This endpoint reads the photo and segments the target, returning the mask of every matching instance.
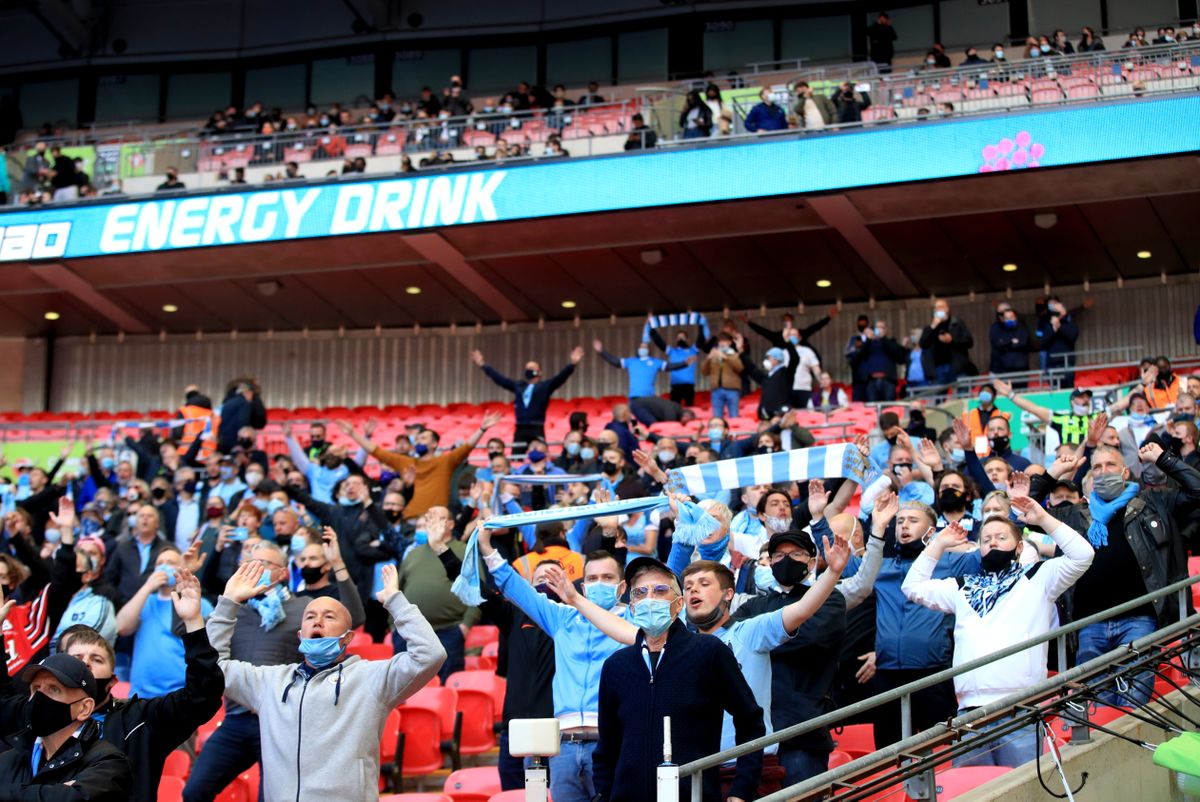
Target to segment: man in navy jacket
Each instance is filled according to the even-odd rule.
[[[635,645],[619,649],[604,662],[599,689],[599,742],[593,755],[593,779],[599,802],[644,802],[655,798],[656,766],[663,752],[663,718],[670,715],[674,763],[682,764],[719,751],[723,713],[732,715],[737,745],[765,735],[762,712],[741,672],[732,650],[717,638],[692,634],[678,618],[684,602],[676,576],[667,566],[652,558],[642,557],[630,562],[625,571],[632,604],[632,622],[640,628]],[[703,799],[707,802],[755,799],[762,769],[761,750],[737,758],[735,778],[728,796],[722,795],[717,768],[703,772]],[[680,799],[690,798],[690,781],[681,781]]]
[[[575,347],[570,356],[570,363],[549,380],[543,381],[539,362],[533,361],[526,362],[523,380],[514,380],[502,374],[486,363],[481,351],[473,350],[471,356],[473,361],[497,385],[513,393],[516,422],[514,433],[514,442],[524,444],[535,438],[545,439],[544,427],[546,414],[551,395],[570,378],[584,354],[582,347]],[[523,447],[514,449],[514,454],[525,452]]]

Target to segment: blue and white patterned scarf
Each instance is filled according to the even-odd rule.
[[[264,630],[269,631],[285,621],[286,615],[283,609],[283,603],[291,597],[287,590],[281,585],[277,585],[261,597],[253,598],[248,601],[248,605],[257,612],[261,620],[261,625]]]
[[[991,611],[1000,598],[1014,587],[1025,572],[1025,568],[1015,559],[1008,569],[1001,572],[972,574],[963,577],[961,589],[970,605],[981,618]]]

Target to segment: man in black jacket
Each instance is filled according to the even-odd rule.
[[[1087,536],[1095,551],[1094,561],[1073,589],[1073,617],[1077,620],[1131,600],[1187,577],[1187,564],[1179,529],[1200,506],[1200,473],[1186,465],[1177,455],[1165,450],[1156,442],[1149,442],[1139,450],[1139,460],[1156,466],[1179,485],[1179,490],[1142,490],[1132,478],[1119,449],[1101,445],[1091,454],[1091,491],[1083,502],[1050,507],[1050,514]],[[1081,628],[1076,663],[1080,664],[1155,631],[1160,620],[1176,620],[1173,594],[1111,620]],[[1107,703],[1126,706],[1135,701],[1146,704],[1153,688],[1153,674],[1145,674],[1130,684],[1127,694],[1105,694]],[[1036,499],[1044,490],[1031,488]]]
[[[958,318],[951,316],[949,304],[943,299],[937,299],[935,303],[930,323],[923,329],[919,341],[919,346],[922,350],[921,359],[926,381],[941,385],[952,385],[959,376],[966,375],[974,372],[968,353],[973,344],[973,338],[965,323]]]
[[[513,393],[516,424],[513,438],[515,443],[526,444],[535,438],[544,439],[546,411],[552,394],[568,380],[583,357],[585,352],[580,345],[571,351],[569,364],[549,380],[543,381],[540,364],[532,359],[525,364],[523,380],[514,380],[502,374],[486,363],[483,355],[478,349],[471,352],[472,361],[497,385]],[[524,446],[514,446],[513,455],[524,453]]]
[[[787,411],[796,372],[800,365],[800,357],[795,345],[787,342],[787,352],[780,348],[772,348],[767,351],[762,368],[749,363],[744,366],[744,373],[761,385],[762,390],[758,412],[760,420],[768,420]]]
[[[996,314],[997,320],[990,325],[989,336],[991,351],[988,369],[995,374],[1029,371],[1030,333],[1020,322],[1010,302],[1004,301],[997,305]]]
[[[772,651],[772,725],[778,731],[831,712],[833,708],[831,694],[838,670],[846,625],[846,603],[844,594],[833,592],[816,613],[799,627],[792,639]],[[797,571],[805,563],[790,556],[794,553],[807,554],[810,559],[818,552],[810,536],[800,530],[791,530],[772,535],[768,545],[768,554],[773,558],[778,554],[784,555],[784,559],[773,559],[773,569],[780,589],[752,599],[739,606],[733,620],[755,617],[785,607],[801,598],[811,588],[803,584],[804,574],[789,577],[787,571]],[[826,771],[833,744],[827,729],[799,736],[779,745],[779,760],[785,771],[785,785],[790,785]]]
[[[30,684],[32,694],[23,706],[28,709],[15,716],[5,715],[6,731],[15,733],[4,739],[10,749],[0,756],[0,799],[10,800],[75,799],[97,802],[124,802],[129,799],[132,777],[128,760],[115,746],[100,739],[98,724],[90,719],[95,707],[96,681],[84,664],[76,658],[59,654],[28,666],[21,672],[20,679]],[[9,685],[9,677],[5,674],[0,682]],[[5,615],[11,607],[11,600],[3,609]]]
[[[149,577],[154,568],[158,555],[170,544],[160,536],[161,522],[158,510],[149,503],[140,505],[136,514],[132,538],[117,544],[105,568],[105,579],[116,588],[118,609],[131,599]]]
[[[239,431],[247,426],[257,429],[265,428],[267,421],[266,411],[256,386],[247,380],[238,380],[229,389],[220,409],[220,422],[217,433],[217,448],[222,453],[228,454],[238,442]]]
[[[184,687],[157,698],[114,699],[110,693],[117,679],[114,675],[115,654],[105,638],[88,626],[76,626],[65,630],[59,641],[59,650],[84,662],[97,679],[95,719],[100,725],[101,737],[125,753],[133,770],[133,787],[129,799],[141,802],[154,802],[166,757],[220,710],[224,688],[224,677],[218,666],[218,655],[209,642],[200,610],[200,583],[190,572],[180,569],[172,596],[175,612],[183,620],[186,670]]]
[[[694,634],[678,619],[684,603],[676,576],[666,565],[650,557],[641,557],[630,562],[625,572],[633,609],[632,622],[640,628],[635,645],[622,648],[605,660],[599,686],[599,741],[593,756],[593,779],[600,802],[641,802],[655,798],[655,764],[659,762],[663,743],[663,718],[669,716],[672,722],[673,762],[685,763],[719,751],[724,711],[732,715],[738,745],[765,734],[762,714],[730,648],[719,639]],[[737,758],[735,778],[728,796],[722,794],[716,767],[703,773],[703,799],[707,802],[722,800],[749,800],[756,796],[762,768],[761,750]],[[680,799],[690,798],[690,780],[680,782]]]

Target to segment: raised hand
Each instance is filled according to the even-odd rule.
[[[942,460],[939,452],[933,442],[928,439],[924,438],[920,440],[918,448],[918,458],[932,470],[936,473],[942,468]]]
[[[1094,448],[1099,444],[1100,438],[1107,427],[1109,422],[1109,418],[1106,412],[1101,412],[1092,421],[1089,425],[1086,442],[1087,445]]]
[[[236,603],[243,604],[250,599],[263,594],[269,590],[269,586],[258,584],[263,574],[267,571],[267,567],[261,562],[256,560],[251,560],[241,564],[237,570],[227,582],[223,594],[227,598]]]
[[[943,550],[950,550],[959,546],[966,542],[968,538],[968,534],[958,521],[951,523],[944,529],[936,535],[934,541],[931,545],[935,544]]]
[[[1065,477],[1072,477],[1078,470],[1088,459],[1082,455],[1070,454],[1064,457],[1057,457],[1048,470],[1048,473],[1056,480]]]
[[[592,349],[598,353],[603,351],[603,345],[600,339],[594,339],[592,342]]]
[[[832,542],[826,536],[824,544],[825,561],[829,570],[840,576],[848,562],[851,551],[850,543],[840,535],[836,535]]]
[[[354,426],[348,421],[343,419],[335,420],[335,424],[342,433],[347,436],[352,436],[354,432]]]
[[[183,569],[193,573],[198,573],[202,568],[205,563],[208,556],[207,553],[201,553],[201,542],[197,538],[181,556],[182,564]]]
[[[662,484],[666,482],[667,476],[647,449],[639,449],[633,453],[634,462],[657,483]]]
[[[282,433],[285,438],[291,438],[293,434],[293,430],[290,423],[286,422],[282,424]]]
[[[202,622],[201,601],[201,586],[199,581],[191,571],[181,566],[176,572],[176,582],[172,597],[174,608],[179,618],[185,622]]]
[[[1011,498],[1012,505],[1016,510],[1020,519],[1028,526],[1034,526],[1046,530],[1046,524],[1053,522],[1053,517],[1039,504],[1027,495]]]
[[[890,491],[885,491],[876,496],[871,516],[873,527],[880,535],[899,511],[899,500],[897,495]]]
[[[503,417],[503,413],[497,410],[493,410],[485,414],[481,421],[480,428],[486,430],[491,428],[499,423]]]
[[[473,363],[478,367],[483,367],[485,363],[484,355],[477,349],[471,351],[470,357]]]
[[[394,563],[389,562],[382,567],[381,572],[381,577],[382,589],[375,594],[377,599],[381,604],[385,604],[394,596],[399,592],[399,579],[398,572]]]
[[[578,593],[573,582],[569,578],[563,570],[557,566],[548,566],[547,572],[549,583],[552,589],[562,602],[573,605],[577,599]]]
[[[613,498],[612,492],[606,488],[602,487],[598,487],[593,491],[592,496],[593,500],[598,504],[611,502]]]
[[[870,454],[870,440],[867,434],[859,434],[854,439],[854,444],[857,449],[864,458],[869,458]]]
[[[143,585],[143,589],[148,593],[153,593],[161,588],[169,582],[169,578],[166,572],[158,570],[152,570]]]
[[[1140,448],[1138,453],[1140,461],[1147,464],[1155,464],[1164,452],[1162,447],[1156,442],[1148,442]]]
[[[578,365],[582,360],[585,354],[584,348],[580,345],[575,347],[570,354],[570,362],[573,364]]]
[[[1030,483],[1030,479],[1028,475],[1021,471],[1016,471],[1011,474],[1009,483],[1008,494],[1011,500],[1015,500],[1019,497],[1029,497]]]
[[[369,440],[377,429],[380,422],[378,419],[373,417],[368,420],[364,425],[363,430],[363,436]]]
[[[972,443],[969,430],[965,422],[961,418],[955,417],[952,423],[952,426],[956,440],[960,446],[966,451],[974,449]]]
[[[1008,397],[1014,392],[1011,384],[992,375],[991,380],[995,388],[997,394],[1001,396]]]
[[[59,498],[57,514],[51,512],[49,518],[54,527],[59,530],[62,542],[71,545],[74,541],[74,530],[76,523],[76,516],[73,501],[65,496]]]
[[[340,550],[340,544],[339,539],[335,531],[332,527],[324,526],[322,536],[322,550],[325,558],[334,570],[341,568],[343,564],[343,559]]]
[[[819,519],[823,516],[830,499],[830,492],[825,490],[824,482],[819,479],[811,479],[808,484],[808,498],[807,502],[810,515],[813,520]]]

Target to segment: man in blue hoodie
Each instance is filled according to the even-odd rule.
[[[555,673],[552,685],[555,717],[560,721],[561,752],[550,759],[551,795],[556,802],[590,802],[596,794],[593,778],[592,757],[599,739],[598,716],[601,669],[606,659],[621,647],[584,618],[580,612],[543,592],[550,589],[531,587],[492,546],[490,530],[478,529],[478,547],[498,589],[555,642]],[[626,589],[618,562],[611,554],[594,552],[585,560],[583,586],[586,597],[599,606],[627,619],[629,610],[617,602]]]
[[[783,108],[774,102],[770,88],[764,86],[760,92],[760,103],[756,104],[746,116],[744,122],[745,129],[749,132],[770,132],[788,129],[788,123],[786,113]]]

